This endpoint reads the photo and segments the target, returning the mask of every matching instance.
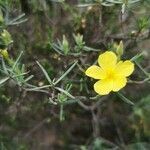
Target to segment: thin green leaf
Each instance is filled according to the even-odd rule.
[[[29,73],[27,72],[23,73],[17,75],[13,75],[12,78],[23,76]]]
[[[13,63],[12,72],[14,70],[20,59],[23,53],[23,52],[22,50],[18,57],[14,64]]]
[[[36,91],[46,88],[51,87],[51,85],[43,85],[45,86],[36,87],[25,89],[28,91]]]
[[[95,49],[90,47],[84,46],[83,49],[85,51],[92,51],[99,52],[100,50],[99,49]]]
[[[129,60],[134,61],[135,61],[141,57],[143,56],[143,52],[141,53],[136,55]]]
[[[134,105],[134,103],[127,98],[122,94],[119,92],[117,92],[117,95],[125,102],[131,105]]]
[[[50,84],[51,85],[52,85],[52,81],[49,76],[47,72],[41,64],[37,61],[36,62],[44,74],[46,78]]]
[[[20,15],[19,16],[12,20],[10,21],[13,22],[17,22],[15,21],[19,20],[25,16],[25,13],[24,13]]]
[[[128,4],[132,4],[140,1],[142,0],[133,0],[128,2],[130,3]]]
[[[60,106],[60,114],[59,118],[60,116],[60,121],[64,121],[65,117],[64,119],[64,112],[63,108],[64,110],[63,105],[62,103]]]
[[[103,6],[110,7],[108,6],[113,6],[115,4],[111,3],[103,2],[100,4]]]
[[[33,78],[34,76],[35,75],[31,75],[25,79],[25,82],[27,82]]]
[[[9,80],[9,77],[7,77],[0,80],[0,85],[4,83],[8,80]]]
[[[106,0],[107,2],[117,4],[122,4],[124,2],[120,0]]]
[[[69,97],[73,99],[74,99],[76,98],[67,91],[61,88],[57,87],[54,88],[68,96]]]
[[[90,3],[86,4],[78,4],[77,7],[85,7],[94,6],[96,4]]]
[[[60,47],[59,49],[58,46],[56,44],[52,44],[52,48],[58,53],[61,55],[64,55],[61,51]]]
[[[54,84],[54,85],[58,84],[66,75],[70,73],[70,72],[76,65],[78,61],[77,61],[64,73]]]
[[[150,78],[150,73],[146,72],[144,68],[136,61],[135,62],[136,64],[147,77]]]
[[[23,20],[12,23],[11,22],[6,25],[12,26],[10,25],[17,25],[25,22],[29,20],[26,18],[27,19],[23,19]]]
[[[8,72],[4,59],[2,57],[2,65],[3,69],[2,72],[5,72],[3,73],[8,74]]]

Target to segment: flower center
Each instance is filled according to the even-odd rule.
[[[115,73],[112,69],[111,71],[107,72],[107,74],[106,78],[110,80],[116,79],[115,78]]]

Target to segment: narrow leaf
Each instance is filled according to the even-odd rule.
[[[52,81],[49,76],[47,72],[41,64],[37,61],[35,62],[37,63],[44,74],[49,83],[52,84]]]
[[[67,74],[69,74],[72,69],[76,66],[77,62],[77,60],[64,74],[53,84],[55,85],[61,81]]]
[[[139,58],[143,56],[143,53],[141,53],[134,56],[134,57],[129,60],[134,61],[135,61]]]
[[[61,88],[57,87],[54,88],[68,96],[69,97],[73,99],[74,99],[76,98],[67,91]]]
[[[14,64],[13,63],[12,72],[14,70],[20,59],[23,53],[23,52],[22,50],[18,57]]]
[[[127,98],[122,94],[119,92],[117,92],[117,95],[125,102],[131,105],[134,105],[134,103]]]
[[[6,82],[9,78],[10,77],[7,77],[0,80],[0,85]]]

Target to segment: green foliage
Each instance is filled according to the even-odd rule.
[[[29,148],[23,143],[18,144],[19,142],[19,138],[17,142],[17,139],[16,141],[12,141],[12,139],[7,137],[7,136],[0,135],[0,150],[11,150],[9,149],[14,150],[26,150]]]
[[[149,42],[150,15],[148,12],[150,8],[149,1],[131,0],[81,0],[77,2],[61,0],[32,0],[28,1],[10,0],[0,0],[0,150],[54,149],[109,150],[119,150],[123,149],[132,150],[148,150],[149,146],[150,128],[149,110],[150,106],[149,83],[150,83],[149,62]],[[107,50],[111,50],[115,52],[119,59],[130,59],[135,65],[135,72],[128,80],[128,85],[119,92],[106,96],[96,95],[92,87],[94,81],[85,76],[85,71],[91,64],[95,65],[97,56]]]

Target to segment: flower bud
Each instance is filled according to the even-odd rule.
[[[64,34],[63,37],[62,46],[62,50],[63,50],[65,55],[68,54],[68,53],[70,49],[69,50],[69,45],[68,41],[65,36]]]
[[[82,46],[86,43],[83,41],[83,35],[81,35],[78,33],[77,35],[73,35],[76,43],[80,48]]]
[[[118,57],[121,57],[123,54],[124,49],[123,44],[123,42],[121,40],[118,46],[117,44],[116,54],[117,52]]]
[[[9,45],[12,41],[13,43],[10,33],[6,30],[4,29],[2,33],[1,32],[1,37],[5,45]]]
[[[8,59],[9,57],[9,55],[7,49],[2,50],[1,48],[0,50],[0,54],[3,58]]]

